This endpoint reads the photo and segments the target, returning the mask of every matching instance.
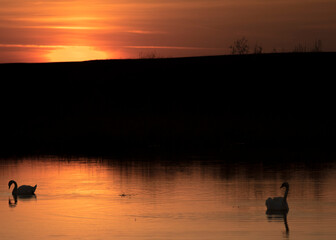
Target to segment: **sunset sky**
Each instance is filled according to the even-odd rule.
[[[295,45],[300,44],[305,45],[309,48],[313,46],[315,41],[322,40],[322,51],[336,51],[336,0],[330,0],[0,0],[0,62],[37,62],[78,61],[94,59],[136,58],[151,53],[164,57],[173,57],[226,54],[230,53],[229,47],[233,41],[242,37],[247,37],[252,52],[256,43],[263,47],[264,52],[281,51],[293,51]]]

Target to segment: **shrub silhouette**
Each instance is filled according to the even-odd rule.
[[[299,43],[295,45],[293,51],[294,52],[307,52],[308,50],[308,46],[307,48],[306,44]]]
[[[159,55],[161,54],[159,54],[154,50],[155,51],[147,52],[140,52],[139,55],[139,59],[148,59],[163,58]]]
[[[254,47],[254,54],[262,54],[263,50],[262,46],[257,43],[256,43]]]
[[[322,41],[320,40],[316,40],[314,43],[314,44],[311,48],[306,45],[306,44],[307,43],[303,44],[300,43],[294,46],[293,52],[322,52]]]
[[[322,41],[320,40],[316,40],[314,43],[314,45],[311,51],[314,52],[322,52]]]
[[[248,54],[249,50],[248,40],[244,37],[235,41],[234,41],[233,45],[230,46],[231,52],[231,54],[240,54],[240,55],[244,54]]]

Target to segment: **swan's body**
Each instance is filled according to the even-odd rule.
[[[285,212],[285,213],[289,211],[289,209],[287,201],[287,197],[289,189],[289,184],[286,182],[282,184],[280,188],[281,188],[285,187],[286,189],[284,196],[285,197],[282,197],[268,198],[265,203],[267,207],[267,211],[268,213],[275,212]]]
[[[13,183],[14,184],[14,188],[12,192],[13,195],[33,195],[37,187],[37,185],[34,186],[34,187],[27,185],[23,185],[19,187],[18,187],[16,182],[13,180],[12,180],[8,182],[9,189]]]

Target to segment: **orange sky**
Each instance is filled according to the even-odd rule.
[[[270,52],[274,49],[278,51],[292,51],[295,45],[299,43],[311,48],[316,40],[321,40],[323,51],[336,51],[336,0],[330,0],[14,0],[0,0],[0,62],[38,62],[61,61],[77,61],[93,59],[122,58],[137,58],[153,52],[162,57],[169,57],[226,54],[230,53],[229,46],[235,40],[244,36],[248,39],[251,50],[257,42],[265,51]]]

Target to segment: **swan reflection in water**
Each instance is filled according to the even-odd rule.
[[[21,201],[26,201],[37,200],[35,193],[34,195],[11,195],[13,196],[12,200],[10,197],[8,201],[9,207],[16,207],[16,206],[18,202],[18,198]]]
[[[282,220],[284,221],[285,228],[286,232],[285,233],[285,237],[288,238],[289,236],[289,229],[287,219],[287,213],[283,213],[267,211],[266,214],[269,221],[277,221],[275,222]]]

